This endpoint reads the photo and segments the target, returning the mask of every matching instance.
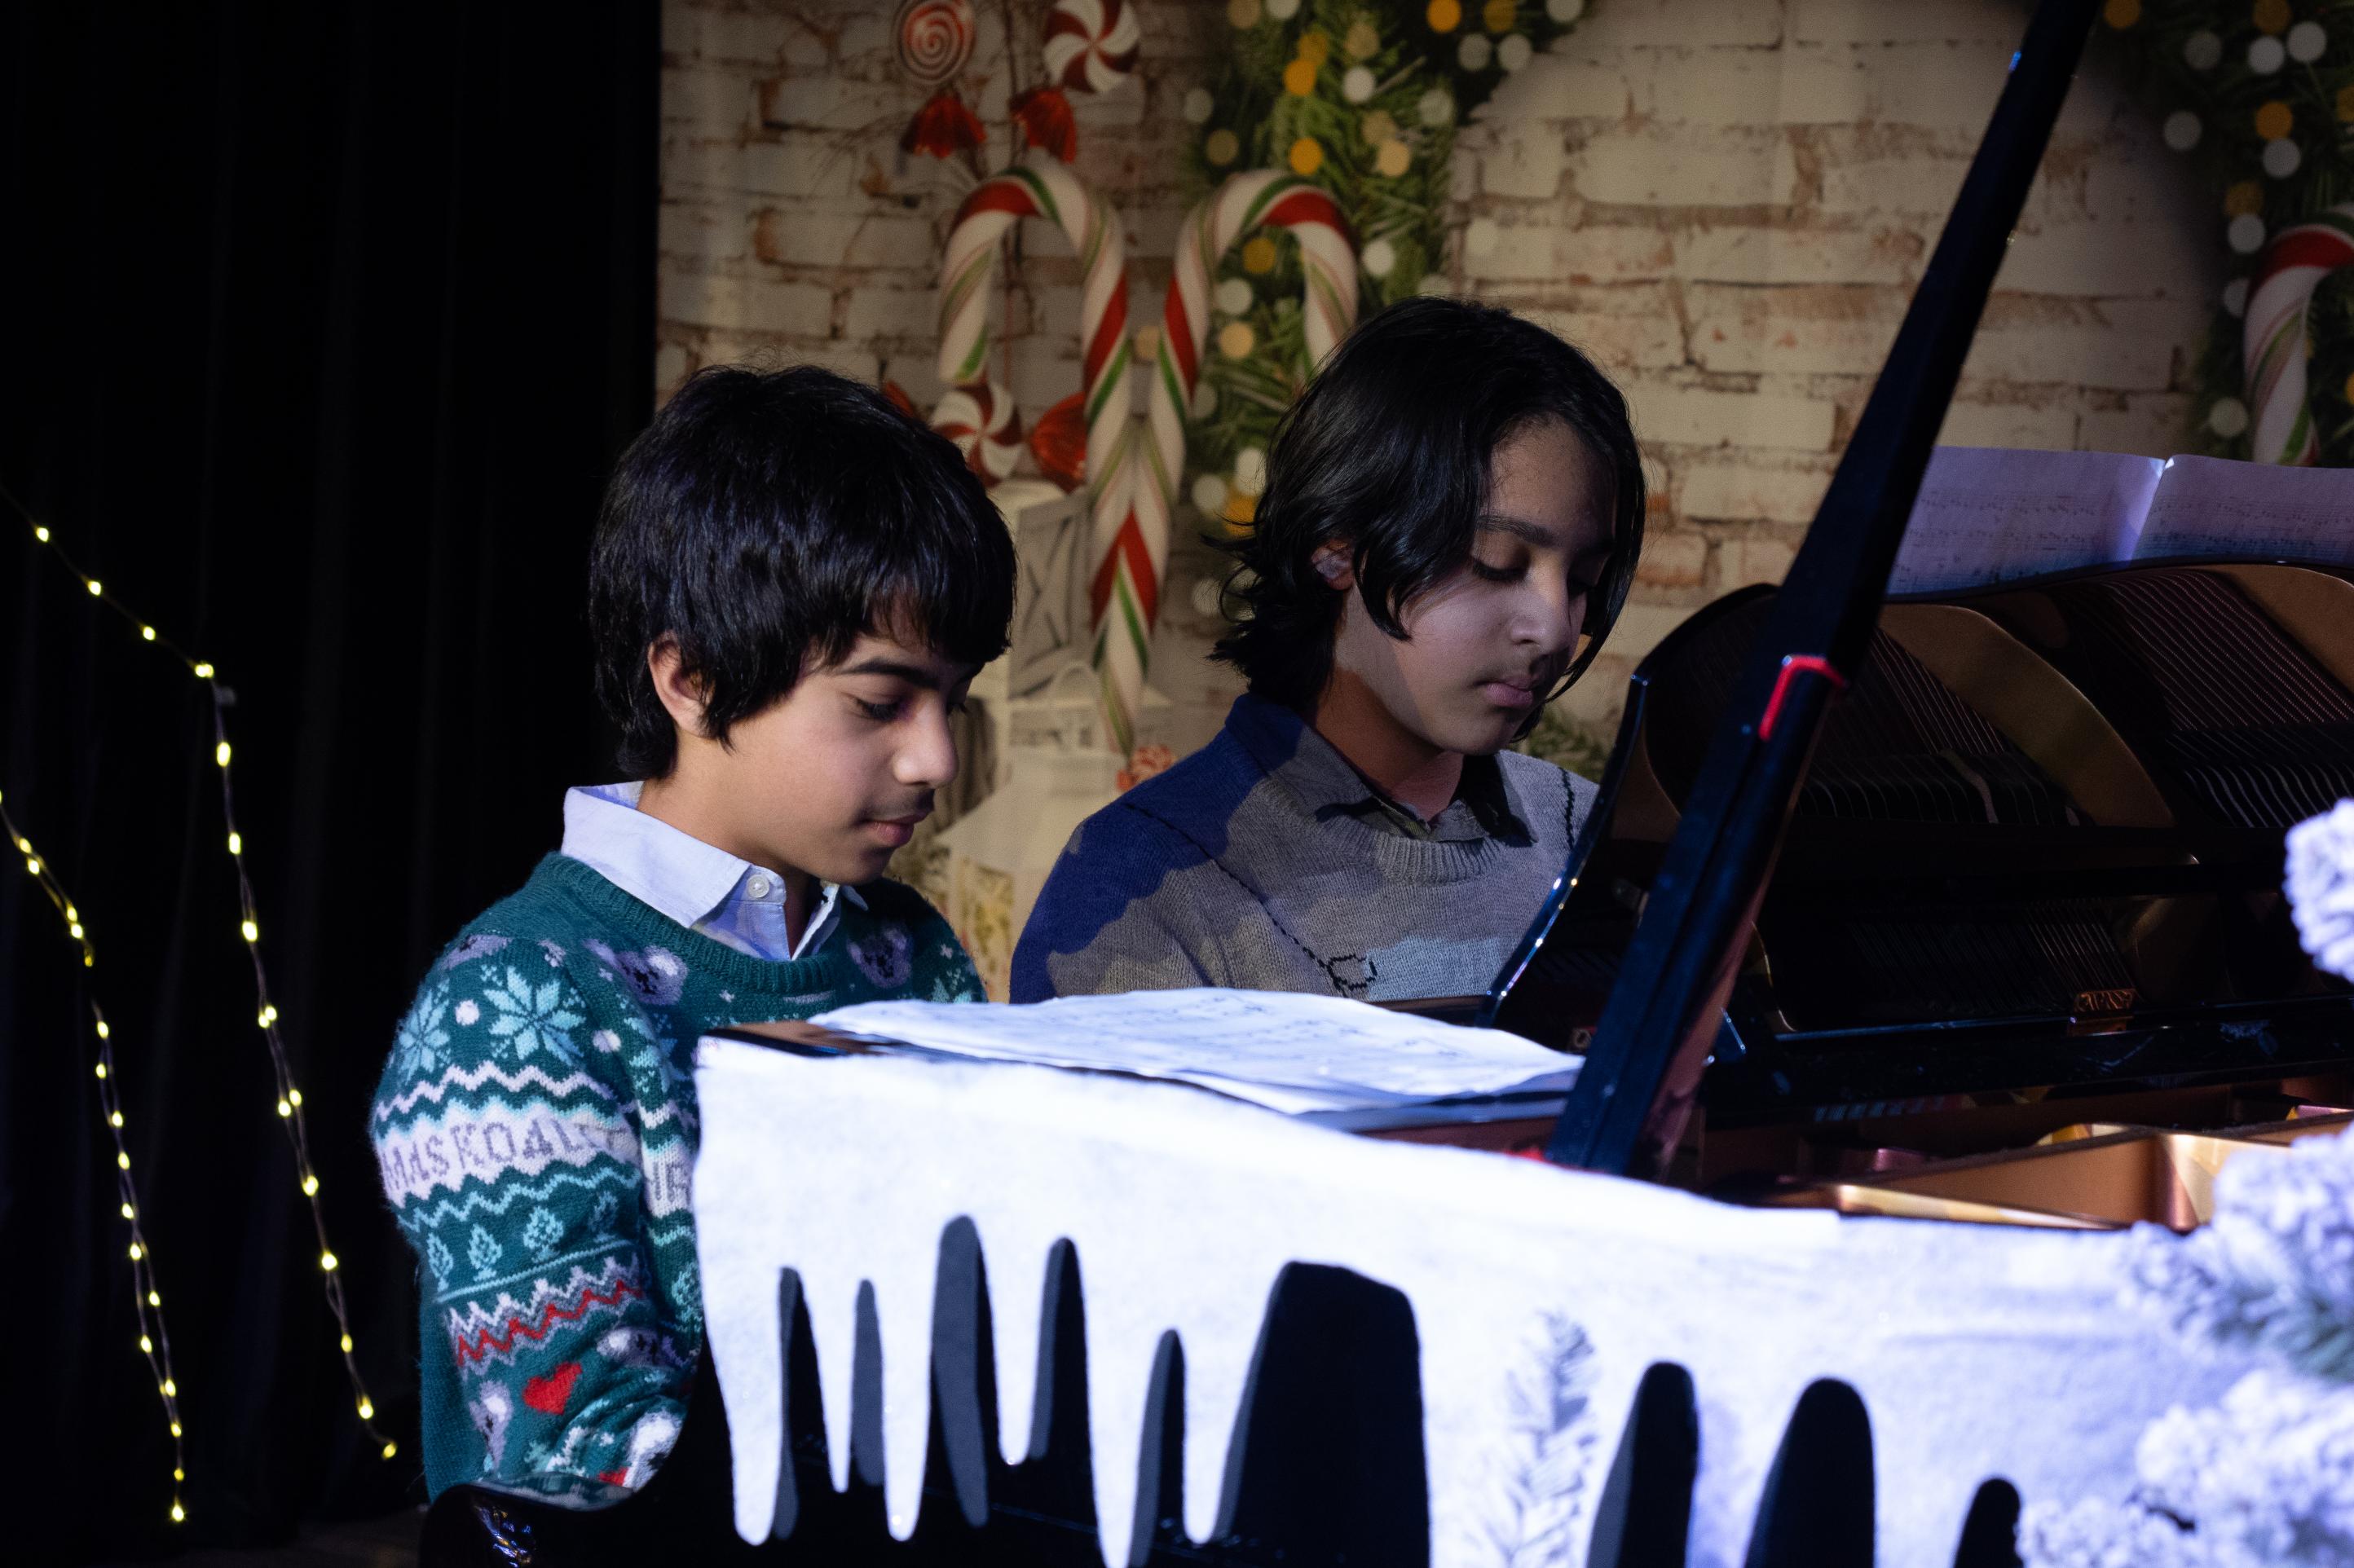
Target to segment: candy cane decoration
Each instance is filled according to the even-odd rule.
[[[1140,28],[1129,0],[1055,0],[1046,18],[1043,51],[1047,70],[1055,84],[1066,90],[1102,93],[1115,90],[1130,79],[1138,59]]]
[[[2307,400],[2307,314],[2312,295],[2320,281],[2332,270],[2354,264],[2354,203],[2331,207],[2313,219],[2281,231],[2267,247],[2260,261],[2245,314],[2243,353],[2246,388],[2254,411],[2253,452],[2256,461],[2306,466],[2317,460],[2317,444]]]
[[[1130,411],[1125,379],[1129,359],[1125,235],[1114,211],[1087,190],[1067,169],[1052,163],[1012,168],[978,185],[960,206],[949,234],[941,276],[939,376],[952,390],[933,415],[934,428],[940,428],[958,392],[979,397],[986,388],[986,366],[991,341],[988,295],[1002,237],[1022,217],[1042,217],[1060,227],[1077,250],[1084,270],[1082,306],[1083,392],[1087,433],[1085,474],[1096,516],[1126,503],[1123,472]],[[1011,411],[1011,401],[1000,388],[988,393]]]
[[[1185,218],[1179,237],[1148,403],[1148,434],[1124,514],[1108,537],[1097,512],[1097,568],[1091,586],[1095,658],[1109,730],[1123,757],[1133,747],[1133,721],[1146,674],[1175,496],[1184,471],[1187,422],[1208,336],[1212,281],[1221,258],[1246,234],[1257,228],[1288,229],[1299,239],[1305,280],[1303,322],[1308,375],[1334,348],[1354,323],[1358,298],[1357,260],[1347,222],[1329,193],[1305,180],[1269,170],[1235,175]]]

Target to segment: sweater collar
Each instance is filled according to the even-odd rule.
[[[635,954],[616,951],[615,958],[642,958],[659,946],[694,969],[737,991],[772,997],[812,994],[855,983],[864,966],[857,960],[857,948],[874,935],[864,900],[856,907],[844,903],[845,940],[830,941],[822,950],[791,960],[769,960],[723,943],[702,932],[684,926],[619,886],[584,863],[559,853],[546,854],[532,873],[531,883],[559,892],[585,908],[593,919],[643,950]]]

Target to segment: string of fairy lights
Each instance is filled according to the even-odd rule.
[[[94,1068],[100,1105],[113,1146],[121,1217],[129,1228],[128,1255],[131,1265],[139,1349],[147,1361],[164,1406],[173,1446],[173,1491],[170,1517],[176,1524],[186,1518],[180,1489],[186,1478],[183,1431],[176,1383],[152,1247],[143,1226],[113,1053],[111,1027],[94,993],[86,997],[96,1039]],[[86,969],[95,968],[96,952],[78,907],[47,860],[9,814],[0,799],[0,827],[23,858],[25,868],[56,909]]]
[[[375,1424],[376,1410],[358,1369],[338,1259],[329,1242],[303,1113],[303,1099],[286,1051],[263,958],[260,917],[247,863],[245,840],[236,816],[226,710],[234,698],[211,662],[196,658],[127,608],[74,560],[48,527],[3,485],[0,499],[25,519],[37,546],[80,582],[89,595],[205,685],[211,705],[214,749],[227,849],[235,868],[239,905],[239,934],[251,965],[256,994],[256,1021],[271,1061],[276,1096],[274,1111],[291,1143],[301,1192],[308,1206],[318,1250],[316,1261],[325,1300],[338,1328],[340,1355],[360,1423],[387,1461],[398,1454],[397,1443]],[[184,1478],[176,1383],[170,1372],[168,1340],[162,1332],[160,1292],[154,1286],[152,1252],[139,1228],[139,1206],[130,1185],[130,1159],[124,1143],[119,1080],[111,1057],[111,1027],[91,1003],[100,1051],[94,1073],[102,1085],[101,1104],[115,1140],[124,1220],[133,1226],[130,1252],[140,1290],[141,1349],[155,1364],[175,1444],[174,1522],[186,1518],[177,1486]],[[65,920],[88,968],[96,961],[80,914],[27,839],[10,823],[8,835]]]

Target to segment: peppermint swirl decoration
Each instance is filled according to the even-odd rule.
[[[969,61],[974,46],[974,19],[970,0],[905,0],[895,18],[896,48],[900,68],[921,87],[935,87],[957,76]]]
[[[1099,93],[1112,90],[1129,79],[1139,57],[1140,28],[1130,0],[1055,0],[1046,18],[1043,52],[1051,80],[1065,90]]]

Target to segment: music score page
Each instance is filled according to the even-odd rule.
[[[2136,554],[2147,512],[2166,465],[2158,459],[2111,453],[1940,447],[1932,455],[1887,587],[1890,593],[1939,592],[2125,560]]]
[[[1449,1025],[1342,999],[1287,993],[1193,989],[1060,999],[1037,1004],[867,1002],[814,1017],[816,1024],[964,1057],[1121,1073],[1189,1083],[1285,1113],[1373,1108],[1527,1087],[1563,1088],[1574,1080],[1577,1061],[1502,1031]]]
[[[2151,500],[2136,554],[2141,557],[2268,556],[2336,565],[2354,565],[2354,471],[2254,463],[2179,455],[2168,461]]]

